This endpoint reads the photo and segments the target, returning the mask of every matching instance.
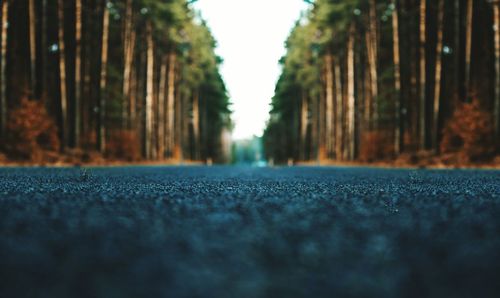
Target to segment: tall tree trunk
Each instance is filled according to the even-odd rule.
[[[363,63],[364,53],[362,50],[362,38],[359,38],[360,42],[354,46],[355,62],[354,66],[355,78],[354,80],[355,84],[355,93],[354,116],[354,152],[353,154],[355,159],[358,155],[361,135],[364,131],[365,127],[363,125],[363,101],[366,92],[364,84],[364,74],[365,66]]]
[[[494,113],[494,124],[495,138],[500,141],[500,1],[496,0],[493,4],[493,12],[495,30],[494,33],[495,55],[495,82]]]
[[[124,29],[123,38],[124,61],[123,80],[123,86],[122,93],[123,97],[122,106],[122,128],[125,129],[129,121],[127,121],[127,102],[130,106],[130,80],[133,58],[133,54],[135,42],[132,40],[134,36],[132,28],[133,27],[132,22],[132,0],[126,0],[125,16],[123,24]]]
[[[463,100],[463,85],[461,72],[462,70],[462,62],[461,52],[462,54],[461,45],[461,4],[460,6],[461,1],[456,0],[458,1],[454,1],[454,49],[454,61],[455,69],[454,78],[455,90],[456,94],[454,94],[454,107],[456,107],[458,103],[457,101]]]
[[[181,162],[183,159],[183,141],[182,137],[183,135],[182,131],[183,125],[183,107],[182,96],[179,88],[175,88],[174,97],[174,106],[175,116],[172,118],[175,120],[174,127],[172,131],[174,135],[173,148],[173,157]],[[176,84],[180,84],[181,78],[176,79]],[[181,74],[176,71],[176,76]]]
[[[355,81],[355,72],[354,68],[355,66],[354,49],[355,29],[354,24],[351,24],[351,27],[349,31],[347,54],[347,116],[348,150],[348,157],[350,160],[354,160],[355,148]]]
[[[1,137],[5,136],[6,131],[7,117],[7,104],[6,81],[6,66],[7,60],[8,38],[8,27],[9,5],[9,0],[4,0],[2,4],[1,29],[1,44],[0,75],[0,134]]]
[[[438,8],[437,31],[436,60],[435,67],[435,80],[434,97],[433,101],[434,105],[433,116],[433,147],[437,154],[439,150],[439,125],[440,103],[441,88],[442,66],[443,37],[444,6],[444,0],[438,0]]]
[[[82,42],[81,44],[82,36],[82,0],[76,0],[75,5],[75,20],[76,24],[75,29],[75,41],[76,45],[75,58],[75,99],[74,112],[75,116],[74,121],[74,137],[75,147],[78,148],[80,147],[81,133],[81,104],[82,82],[81,78],[82,70],[81,72],[82,58]]]
[[[372,42],[371,40],[371,44],[373,47],[373,53],[376,60],[374,64],[378,64],[378,53],[379,49],[378,47],[379,41],[379,37],[378,18],[377,13],[376,0],[369,0],[369,7],[370,23],[369,27],[370,27]]]
[[[292,131],[292,137],[290,145],[292,149],[288,157],[288,162],[297,161],[301,159],[301,145],[302,147],[301,139],[301,128],[300,130],[301,122],[301,108],[302,100],[299,96],[299,99],[293,101],[293,125],[291,129]]]
[[[154,72],[154,46],[152,32],[152,26],[149,21],[147,24],[147,62],[146,89],[146,94],[145,117],[145,142],[146,158],[150,159],[152,155],[152,145],[151,143],[153,127],[153,96],[154,88],[153,90]]]
[[[378,99],[378,77],[376,69],[374,50],[372,45],[373,39],[370,35],[372,35],[368,32],[366,33],[367,47],[367,60],[368,64],[370,87],[369,85],[370,98],[368,102],[368,120],[370,129],[374,128],[375,129],[377,128],[378,110],[378,105],[377,107]]]
[[[370,30],[365,31],[366,57],[367,67],[369,71],[365,76],[365,83],[367,92],[366,92],[364,108],[364,119],[365,125],[368,130],[372,130],[373,103],[374,101],[372,88],[371,67],[373,58],[371,42],[371,37]]]
[[[350,147],[349,138],[349,122],[350,118],[349,111],[349,85],[348,64],[347,60],[343,62],[343,69],[342,73],[343,77],[342,81],[344,85],[342,92],[342,111],[343,115],[342,132],[342,160],[349,160],[349,151]],[[345,48],[347,53],[347,44]],[[345,58],[347,59],[347,54]]]
[[[325,75],[325,71],[323,69],[322,74],[322,87],[319,94],[318,103],[318,151],[319,149],[318,159],[319,161],[324,160],[328,157],[330,152],[327,150],[326,127],[326,112],[327,114],[326,107],[326,94],[324,88]]]
[[[107,75],[108,53],[109,31],[109,10],[107,6],[107,1],[104,1],[103,14],[102,40],[101,55],[101,62],[100,85],[100,93],[99,100],[100,98],[99,109],[99,117],[98,140],[98,148],[101,153],[104,153],[106,150],[106,126],[105,121],[106,117],[107,87]]]
[[[138,53],[137,57],[138,59],[137,63],[134,68],[136,72],[136,80],[137,88],[134,90],[136,102],[136,107],[137,109],[135,113],[136,115],[134,125],[138,133],[141,144],[142,152],[142,157],[147,158],[146,143],[146,106],[145,101],[147,74],[147,53],[148,55],[147,46],[147,32],[145,31],[142,35],[141,41],[138,45]]]
[[[343,137],[343,121],[342,119],[344,114],[343,105],[343,98],[341,72],[341,68],[338,59],[334,59],[335,86],[335,104],[336,120],[335,124],[336,128],[335,135],[335,154],[337,160],[342,160],[343,154],[342,155]]]
[[[36,77],[37,79],[36,68],[36,48],[37,50],[36,43],[36,15],[35,0],[29,0],[29,31],[30,53],[30,73],[31,95],[33,97],[37,97],[37,84]]]
[[[310,96],[311,98],[311,140],[310,144],[311,146],[309,158],[311,160],[317,160],[318,156],[318,146],[319,142],[318,133],[318,120],[319,116],[318,111],[318,98],[315,96]]]
[[[157,123],[158,127],[158,155],[157,153],[158,158],[163,159],[165,158],[165,132],[166,130],[165,123],[166,99],[165,101],[166,95],[166,82],[168,62],[168,56],[163,56],[161,60],[160,79],[159,85],[158,104],[157,108],[158,112],[158,119]]]
[[[410,14],[407,12],[404,15],[406,22],[401,23],[406,25],[406,31],[404,35],[406,38],[408,45],[407,51],[409,52],[408,66],[409,84],[409,101],[407,106],[409,110],[410,118],[408,122],[410,129],[410,133],[409,144],[412,148],[412,150],[418,150],[420,138],[419,131],[420,122],[419,121],[420,100],[419,93],[419,63],[418,59],[419,51],[419,35],[415,34],[418,30],[419,26],[418,22],[419,18],[410,18]],[[407,11],[413,8],[413,3],[406,0],[404,1],[405,5],[404,9],[400,12]],[[403,45],[406,43],[400,43]]]
[[[152,131],[150,136],[151,138],[151,159],[156,160],[158,159],[158,118],[159,114],[158,101],[159,100],[158,95],[159,86],[158,78],[160,77],[159,73],[161,69],[161,58],[157,59],[158,57],[154,41],[153,42],[153,59],[154,63],[153,72],[153,97],[152,106],[150,110],[152,119]],[[159,67],[157,66],[158,62],[159,60]]]
[[[203,161],[207,161],[208,155],[207,141],[208,133],[207,134],[208,129],[207,108],[207,101],[205,98],[201,98],[200,105],[200,127],[201,149],[201,160]]]
[[[372,116],[373,126],[376,130],[378,127],[378,63],[378,39],[379,41],[378,32],[377,19],[376,4],[376,0],[370,0],[369,17],[370,21],[369,30],[367,33],[367,41],[368,57],[370,76],[370,80],[371,84],[370,88],[371,96],[371,105],[370,109],[373,113]]]
[[[81,114],[81,134],[85,137],[82,139],[87,147],[94,141],[90,134],[93,129],[92,122],[94,111],[94,102],[92,99],[95,95],[93,96],[92,90],[93,56],[93,48],[92,44],[93,30],[94,26],[93,23],[94,11],[85,13],[85,18],[82,18],[85,22],[86,29],[83,33],[84,56],[83,63],[83,83],[82,92],[84,100],[81,104],[82,113]]]
[[[306,160],[307,158],[307,142],[306,137],[307,139],[308,121],[308,116],[309,110],[308,103],[308,99],[305,91],[302,91],[301,117],[301,123],[300,121],[301,131],[300,135],[301,137],[301,148],[300,152],[301,156],[301,160]]]
[[[174,144],[175,136],[174,138],[175,114],[175,79],[176,81],[175,74],[176,57],[175,53],[171,52],[168,57],[169,57],[168,66],[168,84],[167,107],[167,151],[172,155],[174,148]]]
[[[182,103],[181,118],[181,139],[182,137],[181,146],[181,160],[183,161],[186,159],[192,158],[189,153],[190,151],[190,143],[189,139],[190,135],[190,122],[189,109],[191,104],[192,104],[191,100],[192,100],[189,96],[185,95],[181,97]]]
[[[48,91],[47,88],[48,66],[48,43],[47,39],[48,35],[48,16],[47,11],[48,7],[47,0],[42,0],[42,13],[41,36],[41,51],[42,63],[40,75],[40,94],[43,102],[44,101]]]
[[[333,131],[334,111],[334,83],[333,64],[331,50],[329,47],[327,53],[325,56],[325,80],[326,96],[325,100],[326,110],[326,115],[325,119],[326,123],[325,129],[326,139],[326,150],[328,155],[330,155],[335,145],[334,135]]]
[[[136,123],[136,117],[137,91],[137,70],[134,64],[136,41],[137,34],[135,30],[132,30],[130,36],[129,51],[128,53],[130,60],[128,61],[130,65],[130,71],[129,78],[126,80],[130,83],[123,83],[129,86],[124,86],[124,90],[128,90],[124,94],[124,100],[128,101],[126,105],[128,108],[128,112],[126,112],[125,119],[127,119],[128,127],[130,129],[134,128]]]
[[[362,79],[363,81],[359,83],[364,85],[363,86],[364,93],[362,98],[359,99],[363,99],[363,105],[362,110],[360,107],[360,111],[362,114],[363,129],[366,131],[370,131],[371,129],[371,108],[370,110],[372,100],[371,99],[371,85],[369,72],[363,72],[363,77]],[[367,54],[365,58],[367,61]]]
[[[426,145],[426,85],[426,41],[427,43],[426,34],[426,17],[427,9],[426,0],[420,0],[420,20],[419,39],[420,43],[419,45],[420,51],[419,55],[420,61],[420,75],[419,86],[420,84],[419,93],[420,96],[419,101],[419,129],[420,135],[419,146],[421,150],[425,149]]]
[[[58,30],[59,56],[59,66],[60,88],[60,99],[62,120],[61,131],[62,138],[62,142],[61,142],[63,150],[65,149],[68,143],[68,132],[69,128],[68,121],[67,98],[66,75],[66,60],[65,44],[64,37],[65,39],[64,24],[64,0],[58,0],[58,19],[59,23]]]
[[[141,73],[139,72],[138,72],[136,67],[132,66],[131,70],[130,79],[130,88],[128,106],[128,129],[131,130],[135,129],[137,126],[137,118],[136,114],[137,106],[137,91],[138,87],[137,78],[137,73]]]
[[[399,7],[397,0],[392,0],[393,8],[392,16],[393,38],[393,50],[394,72],[395,104],[395,129],[394,150],[396,155],[400,154],[402,148],[403,142],[403,125],[401,112],[402,108],[401,78],[400,48],[399,35],[399,15],[398,11]]]
[[[473,18],[473,12],[474,14],[473,5],[473,0],[467,0],[466,26],[466,30],[465,53],[465,84],[467,101],[471,94],[471,68],[472,40]]]
[[[198,90],[196,90],[195,92],[194,90],[193,103],[192,111],[193,115],[192,117],[193,127],[193,133],[194,143],[193,141],[194,151],[193,149],[194,154],[193,159],[195,160],[199,160],[200,158],[200,118],[199,101],[199,97],[200,95]]]

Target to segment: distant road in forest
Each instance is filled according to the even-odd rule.
[[[130,167],[92,169],[0,168],[0,297],[361,297],[500,297],[500,171],[458,170],[398,170],[355,168],[325,168],[303,167],[281,168],[209,167]]]

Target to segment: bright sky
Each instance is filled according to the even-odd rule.
[[[254,135],[261,136],[268,119],[271,99],[273,97],[275,85],[280,73],[279,60],[285,53],[284,43],[290,32],[295,22],[299,19],[301,11],[307,9],[308,5],[302,0],[200,0],[193,5],[196,9],[201,11],[202,16],[207,22],[218,43],[217,54],[224,59],[221,71],[230,94],[235,125],[232,138],[236,140],[249,138]]]

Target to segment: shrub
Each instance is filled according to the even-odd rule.
[[[362,135],[360,152],[359,159],[365,162],[371,162],[379,160],[382,160],[393,157],[394,153],[393,147],[393,143],[391,139],[391,135],[389,133],[382,131],[373,131],[371,132],[367,132]]]
[[[442,153],[454,153],[458,155],[460,162],[470,162],[483,161],[492,158],[495,152],[495,148],[493,138],[493,128],[492,115],[488,112],[481,109],[479,100],[475,100],[470,103],[463,103],[457,108],[451,118],[446,125],[443,131],[443,138],[440,147]]]
[[[107,144],[107,155],[110,157],[122,160],[131,161],[136,161],[141,159],[140,148],[140,143],[138,139],[137,134],[133,131],[115,131],[110,134],[109,140]]]
[[[10,112],[8,119],[6,141],[4,148],[7,154],[12,158],[29,160],[34,161],[41,161],[44,151],[55,151],[59,150],[60,144],[56,126],[53,121],[49,116],[43,103],[38,101],[31,101],[25,98],[21,100],[20,106]]]
[[[81,140],[82,148],[86,150],[87,151],[95,150],[97,143],[97,135],[95,130],[93,129],[89,131],[82,135]]]

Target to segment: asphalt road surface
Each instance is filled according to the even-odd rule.
[[[0,169],[0,297],[290,297],[500,297],[500,171],[445,171],[342,168],[135,167],[99,169]]]

